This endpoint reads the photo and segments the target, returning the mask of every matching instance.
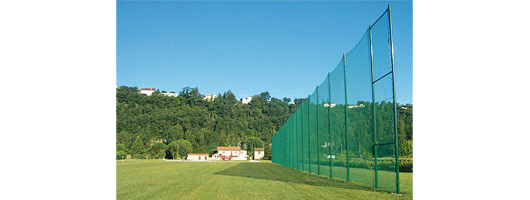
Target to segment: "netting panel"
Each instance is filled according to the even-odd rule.
[[[289,167],[332,178],[350,181],[358,185],[392,191],[397,191],[398,187],[396,161],[397,146],[396,129],[396,107],[394,89],[394,80],[390,15],[389,8],[366,32],[353,49],[344,55],[336,67],[304,102],[297,106],[297,110],[277,132],[273,138],[273,162]]]

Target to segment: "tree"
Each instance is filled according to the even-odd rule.
[[[131,148],[131,152],[133,155],[136,154],[140,154],[144,153],[144,145],[141,139],[140,135],[139,134],[136,138],[136,139]]]
[[[250,155],[254,156],[254,148],[262,148],[264,144],[262,140],[256,137],[249,137],[245,142],[248,151],[252,153]]]
[[[174,141],[169,144],[169,151],[173,159],[178,158],[182,158],[180,157],[184,156],[193,151],[192,144],[186,140],[182,139],[179,139],[181,140]]]
[[[117,151],[116,154],[116,159],[125,159],[127,157],[127,153],[123,151],[119,150],[121,151]]]
[[[170,143],[183,139],[189,143],[192,148],[187,152],[178,154],[184,157],[189,152],[205,153],[219,146],[239,146],[249,150],[249,155],[253,155],[252,138],[254,137],[266,144],[271,144],[271,138],[278,130],[300,106],[305,98],[296,99],[296,104],[289,104],[293,99],[286,97],[282,100],[271,97],[267,104],[267,98],[271,96],[266,91],[253,96],[251,104],[238,104],[232,91],[221,92],[213,102],[208,102],[203,100],[198,88],[184,87],[177,97],[169,97],[156,94],[149,96],[140,94],[137,87],[120,86],[116,90],[116,143],[126,145],[124,150],[120,144],[116,151],[121,150],[131,155],[139,154],[135,157],[143,157],[152,153],[147,144],[151,143],[152,139],[163,139]],[[354,119],[347,129],[359,134],[359,141],[371,141],[371,112],[372,106],[371,102],[358,101],[349,103],[364,106],[348,109],[349,119]],[[412,140],[412,113],[413,107],[410,103],[406,105],[397,105],[399,140],[401,147],[408,147],[400,142]],[[377,125],[387,130],[394,130],[387,127],[393,127],[393,109],[393,105],[388,103],[378,103]],[[368,154],[372,151],[372,147],[363,143],[351,144],[357,156]],[[393,139],[394,134],[380,134],[381,141],[389,141]],[[343,116],[344,110],[340,109],[342,105],[338,104],[336,108],[331,110],[333,116],[339,113]],[[345,125],[338,120],[332,120],[332,127],[336,128]],[[174,158],[169,148],[166,152],[166,158]],[[174,153],[176,158],[176,148],[183,145],[175,145]],[[257,143],[258,148],[264,147]],[[400,154],[404,153],[400,147]]]
[[[260,93],[260,95],[259,96],[264,99],[267,100],[271,99],[271,97],[268,91]]]
[[[125,144],[120,143],[116,145],[116,151],[122,151],[126,153],[129,151],[125,145]]]
[[[264,157],[263,159],[267,160],[271,160],[272,158],[272,149],[270,145],[266,145],[265,148]]]
[[[154,143],[150,150],[151,152],[151,156],[154,158],[162,158],[166,156],[167,145],[163,144],[165,143]]]
[[[295,98],[294,103],[297,105],[301,104],[301,103],[307,99],[308,98]]]
[[[124,144],[127,147],[131,147],[134,141],[135,137],[133,134],[127,131],[119,131],[117,135],[117,142],[120,143]]]
[[[399,152],[400,156],[411,157],[412,157],[413,148],[413,144],[412,140],[404,140],[406,141],[401,141],[400,144]]]

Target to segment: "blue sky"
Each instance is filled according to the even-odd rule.
[[[352,49],[368,28],[387,8],[388,2],[195,2],[173,2],[117,1],[117,85],[144,87],[151,87],[168,91],[179,91],[185,86],[198,87],[201,94],[215,94],[229,90],[233,91],[237,98],[254,95],[264,91],[269,91],[271,96],[279,98],[288,97],[292,99],[305,97],[313,91],[337,65],[344,53]],[[412,103],[412,1],[391,1],[393,27],[397,99],[398,103]]]

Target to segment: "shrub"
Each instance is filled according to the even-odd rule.
[[[132,157],[132,159],[146,159],[146,156],[148,155],[144,154],[134,154]]]
[[[126,158],[127,154],[126,152],[122,151],[117,151],[116,155],[116,159],[120,160]]]

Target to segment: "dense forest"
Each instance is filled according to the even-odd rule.
[[[230,90],[219,95],[212,101],[204,100],[202,95],[197,88],[184,87],[177,97],[165,96],[158,90],[150,96],[140,94],[137,87],[120,86],[116,89],[117,139],[117,158],[121,159],[131,154],[133,158],[171,158],[184,156],[188,153],[213,153],[218,146],[239,146],[243,149],[248,149],[250,156],[255,147],[265,148],[265,159],[271,159],[271,138],[277,131],[299,107],[306,98],[294,99],[294,104],[290,104],[291,99],[287,98],[278,99],[270,96],[269,92],[263,92],[252,97],[252,101],[248,104],[241,104]],[[399,136],[402,143],[400,154],[407,155],[412,155],[412,105],[398,105],[398,122]]]

